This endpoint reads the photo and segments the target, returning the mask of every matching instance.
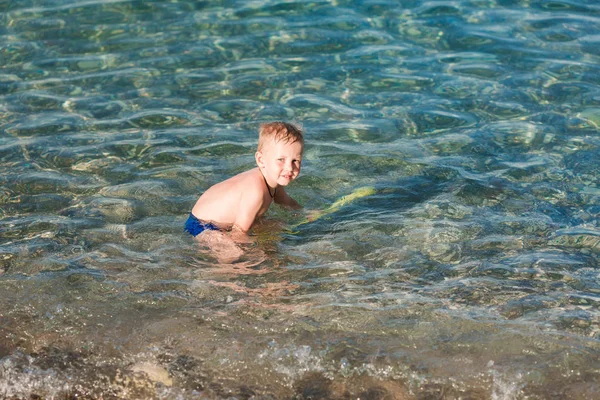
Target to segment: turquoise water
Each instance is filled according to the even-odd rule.
[[[600,6],[593,0],[327,1],[0,1],[0,398],[315,399],[594,399],[600,391],[599,171],[600,167]],[[301,177],[288,188],[291,195],[310,209],[322,209],[361,186],[373,186],[377,191],[313,223],[290,229],[303,216],[274,207],[254,232],[257,242],[234,264],[220,264],[183,232],[183,222],[200,193],[211,185],[253,166],[258,123],[271,120],[297,121],[305,127],[307,145]]]

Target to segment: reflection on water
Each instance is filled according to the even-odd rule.
[[[593,1],[350,1],[276,1],[162,2],[31,0],[0,4],[0,398],[29,398],[392,399],[536,399],[557,398],[594,399],[599,390],[600,282],[598,270],[600,193],[598,188],[600,107],[599,31],[600,9]],[[273,208],[238,256],[223,259],[223,246],[198,243],[182,231],[185,218],[200,193],[213,184],[253,166],[257,123],[275,119],[300,121],[308,135],[303,174],[289,191],[309,209],[323,209],[362,186],[375,190],[311,223],[302,223],[304,216]]]

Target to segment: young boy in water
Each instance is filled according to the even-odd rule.
[[[303,208],[285,192],[284,187],[297,178],[300,172],[304,143],[302,130],[298,127],[284,122],[273,122],[260,125],[258,147],[255,156],[257,167],[232,177],[211,187],[201,195],[193,208],[184,229],[195,237],[205,231],[226,230],[230,229],[235,233],[246,234],[256,220],[266,212],[272,202],[294,209]]]

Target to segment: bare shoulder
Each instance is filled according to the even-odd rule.
[[[261,195],[265,192],[265,188],[262,175],[258,169],[259,168],[256,168],[243,172],[231,178],[237,189],[245,193],[252,194]]]
[[[215,185],[210,189],[215,188],[222,192],[227,192],[231,191],[238,192],[243,192],[256,186],[257,186],[255,174],[252,172],[255,170],[249,170],[240,173],[229,178]]]

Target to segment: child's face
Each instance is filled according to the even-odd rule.
[[[300,174],[303,149],[301,142],[287,143],[281,140],[279,141],[272,140],[268,145],[264,147],[258,158],[259,164],[265,176],[270,184],[277,183],[277,185],[286,186]]]

